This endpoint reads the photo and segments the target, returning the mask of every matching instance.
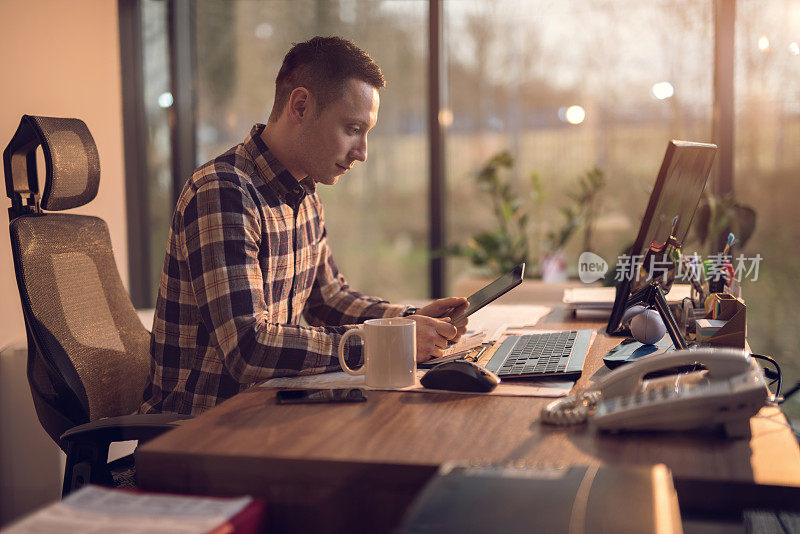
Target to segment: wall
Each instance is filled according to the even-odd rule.
[[[3,80],[0,86],[0,144],[3,149],[17,128],[22,114],[78,117],[86,122],[98,146],[101,166],[101,181],[98,196],[90,205],[75,211],[101,216],[108,223],[117,261],[123,280],[127,283],[127,251],[122,124],[121,113],[121,89],[117,10],[117,2],[108,0],[83,0],[72,2],[57,0],[38,0],[34,2],[18,0],[0,3],[0,49],[2,56]],[[25,335],[19,306],[14,305],[18,299],[8,236],[0,238],[0,294],[6,296],[9,305],[0,308],[0,348]]]
[[[86,122],[98,146],[101,168],[101,181],[98,196],[89,206],[75,211],[100,216],[108,223],[118,266],[124,282],[128,281],[120,67],[117,4],[115,0],[83,0],[66,2],[62,0],[5,0],[0,3],[0,64],[3,68],[0,98],[0,149],[4,148],[17,128],[22,114],[78,117]],[[0,415],[0,523],[58,496],[58,451],[32,417],[30,395],[25,386],[24,365],[24,330],[7,232],[0,239],[0,296],[0,389],[4,403]],[[3,204],[2,214],[11,203],[7,199]],[[9,399],[13,392],[19,399]]]

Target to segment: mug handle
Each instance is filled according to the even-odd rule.
[[[358,335],[366,343],[365,335],[362,327],[356,327],[358,328],[351,329],[345,332],[340,341],[338,353],[339,361],[342,368],[346,373],[354,376],[365,375],[366,365],[366,346],[364,352],[365,364],[355,370],[348,367],[345,361],[344,352],[345,345],[348,338],[353,335]]]

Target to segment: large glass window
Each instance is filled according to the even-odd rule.
[[[381,93],[379,120],[369,137],[369,157],[367,163],[359,164],[333,187],[321,185],[318,190],[325,206],[329,240],[340,270],[358,290],[392,299],[424,297],[427,293],[427,142],[425,126],[427,2],[415,1],[377,2],[370,0],[354,0],[338,2],[277,0],[224,2],[196,1],[197,85],[197,122],[198,164],[209,160],[244,139],[253,123],[265,122],[273,104],[275,76],[290,45],[318,35],[335,34],[352,40],[372,55],[386,76],[387,86]]]
[[[527,199],[530,272],[541,272],[542,258],[564,252],[568,274],[576,274],[578,255],[587,248],[611,262],[632,243],[669,139],[711,142],[713,87],[713,17],[711,1],[606,2],[564,1],[552,2],[508,1],[504,2],[447,0],[445,14],[448,51],[449,127],[447,141],[449,236],[453,242],[466,242],[476,232],[496,228],[488,196],[480,190],[474,175],[492,155],[507,149],[517,163],[510,173],[513,188],[527,192],[531,173],[538,173],[541,189],[535,199]],[[561,212],[566,208],[579,209],[570,195],[579,193],[578,180],[595,166],[605,174],[606,185],[597,195],[591,234],[580,228],[564,243],[547,237],[553,231],[557,237],[570,222]],[[464,262],[450,262],[450,279],[456,279],[468,270]]]
[[[146,185],[149,217],[146,223],[148,249],[144,252],[149,259],[149,271],[146,276],[150,283],[149,293],[153,303],[157,295],[171,217],[174,207],[171,160],[170,117],[173,100],[170,81],[169,34],[167,26],[167,2],[146,1],[141,3],[142,39],[143,106],[147,128],[145,134],[147,161],[147,181]]]
[[[800,67],[800,3],[787,1],[773,2],[738,0],[737,9],[735,64],[736,140],[735,161],[735,198],[740,203],[754,208],[758,217],[754,235],[743,251],[747,258],[763,257],[756,280],[752,274],[743,288],[748,304],[748,336],[754,351],[775,355],[785,372],[784,385],[795,383],[800,377],[800,329],[796,327],[800,292],[797,280],[800,269],[800,254],[796,245],[800,240],[796,201],[800,196]],[[800,417],[800,404],[796,395],[784,408],[795,419]]]
[[[474,177],[490,157],[506,149],[517,162],[509,174],[512,187],[528,193],[531,173],[538,173],[538,194],[528,201],[529,272],[541,273],[542,258],[562,255],[569,275],[574,275],[579,253],[590,249],[611,262],[632,242],[669,138],[713,142],[715,4],[714,0],[587,1],[581,0],[444,0],[445,105],[438,118],[445,129],[447,243],[465,243],[478,231],[495,229],[490,203]],[[374,56],[386,76],[378,124],[370,136],[369,159],[333,187],[321,186],[330,239],[339,267],[356,289],[397,300],[428,297],[428,225],[429,146],[427,129],[428,0],[196,0],[192,5],[192,48],[194,93],[196,161],[199,165],[243,140],[253,123],[265,121],[273,103],[275,75],[289,46],[315,35],[339,35],[351,39]],[[755,234],[737,253],[762,258],[757,279],[745,277],[743,288],[748,305],[749,339],[754,350],[775,355],[785,368],[784,384],[800,377],[800,334],[792,324],[800,294],[793,277],[800,269],[800,254],[790,245],[800,238],[794,204],[800,193],[800,152],[794,149],[800,139],[800,8],[795,1],[737,0],[735,36],[735,103],[734,200],[758,213]],[[141,0],[144,92],[147,119],[149,219],[151,280],[155,295],[172,208],[172,180],[170,164],[170,81],[169,2]],[[562,210],[575,207],[579,179],[596,166],[606,178],[591,208],[592,232],[582,226],[562,244],[557,237],[569,222]],[[448,260],[449,293],[460,276],[475,272],[465,259]],[[715,251],[692,240],[685,247],[706,254]],[[800,402],[788,409],[800,416]]]

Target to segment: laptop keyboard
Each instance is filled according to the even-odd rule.
[[[549,334],[520,336],[500,369],[501,373],[509,374],[552,372],[563,372],[566,368],[567,359],[572,348],[577,332],[562,332]]]
[[[590,331],[582,330],[512,336],[504,341],[486,367],[499,376],[508,378],[534,376],[571,375],[580,373],[587,354]]]

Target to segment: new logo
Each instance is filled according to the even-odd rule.
[[[603,278],[608,270],[608,264],[603,258],[596,254],[586,251],[581,254],[578,261],[578,275],[581,281],[588,284]]]

